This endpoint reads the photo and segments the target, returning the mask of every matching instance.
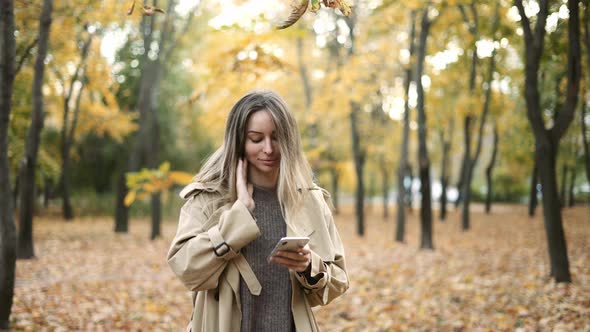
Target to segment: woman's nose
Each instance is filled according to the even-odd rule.
[[[266,139],[263,148],[263,152],[267,154],[272,154],[273,150],[272,141],[271,139]]]

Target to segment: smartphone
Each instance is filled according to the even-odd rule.
[[[269,258],[276,253],[276,251],[282,250],[287,251],[296,251],[298,248],[303,247],[310,241],[309,237],[284,237],[279,240],[270,254]]]

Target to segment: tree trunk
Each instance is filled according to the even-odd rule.
[[[332,186],[332,201],[334,208],[334,215],[338,215],[339,213],[339,196],[338,194],[339,174],[338,170],[334,167],[330,169],[330,170]]]
[[[388,177],[389,171],[386,166],[384,158],[381,158],[381,177],[382,183],[383,205],[383,216],[384,220],[387,220],[389,215],[389,211],[388,207],[389,203],[389,179]]]
[[[23,165],[20,193],[21,202],[19,212],[20,217],[19,228],[19,235],[17,245],[17,258],[22,259],[29,259],[34,257],[33,234],[33,220],[35,197],[35,179],[38,151],[40,143],[40,137],[44,124],[43,96],[42,89],[44,79],[45,63],[45,59],[47,54],[51,22],[51,17],[53,5],[53,0],[44,0],[41,15],[39,29],[39,38],[37,52],[37,56],[34,68],[34,77],[32,90],[33,108],[31,115],[31,124],[28,131],[25,152],[25,157]]]
[[[562,175],[560,191],[559,199],[560,205],[562,208],[566,206],[567,202],[566,191],[567,193],[567,176],[569,172],[569,168],[567,164],[562,165]]]
[[[441,162],[441,187],[440,210],[439,220],[443,221],[446,219],[447,211],[447,197],[448,173],[447,169],[448,165],[449,154],[450,148],[450,139],[445,139],[444,131],[441,131],[440,134],[441,141],[443,145],[443,154]],[[451,128],[449,136],[453,136],[452,135],[453,130]]]
[[[568,207],[573,207],[575,204],[574,188],[575,184],[576,176],[576,168],[574,167],[572,167],[571,171],[571,175],[568,193],[569,193],[568,196],[569,200],[568,201]]]
[[[488,215],[491,211],[491,206],[493,194],[492,185],[493,187],[492,175],[493,169],[495,165],[497,157],[498,145],[498,141],[499,139],[497,127],[494,124],[493,137],[493,147],[491,159],[486,170],[487,191],[486,196],[485,211]]]
[[[469,81],[469,92],[472,97],[475,93],[477,73],[477,68],[478,60],[476,43],[479,39],[479,19],[476,4],[473,0],[469,6],[470,11],[472,15],[472,21],[470,21],[464,5],[459,5],[458,7],[462,15],[463,20],[467,27],[469,32],[472,36],[471,63]],[[471,131],[470,127],[473,116],[469,114],[465,116],[464,123],[464,155],[462,161],[460,175],[457,187],[459,191],[457,198],[455,202],[455,207],[458,207],[460,203],[462,203],[466,195],[465,188],[470,191],[470,183],[466,185],[465,183],[471,175],[469,169],[471,162],[471,153],[470,149],[471,139]],[[463,229],[465,229],[465,220],[463,220]],[[463,209],[463,217],[464,215],[465,207]]]
[[[581,108],[581,114],[582,140],[584,153],[585,169],[587,180],[590,184],[590,154],[589,141],[587,135],[588,129],[585,122],[587,109],[587,100]]]
[[[117,180],[117,190],[115,204],[115,224],[114,231],[117,233],[128,233],[128,214],[129,210],[124,204],[124,199],[128,192],[128,189],[126,183],[126,172],[124,167]]]
[[[463,230],[466,230],[470,228],[470,213],[469,209],[471,197],[471,185],[473,178],[473,174],[481,152],[485,124],[490,107],[491,99],[491,86],[495,69],[496,48],[493,49],[487,74],[487,79],[485,87],[485,96],[482,114],[480,119],[476,149],[472,159],[470,155],[467,159],[468,160],[467,167],[465,174],[463,190],[464,194],[464,199],[462,213],[462,220]],[[499,27],[499,22],[500,18],[499,13],[500,2],[496,2],[495,12],[492,30],[495,42],[496,40],[496,33]],[[471,151],[467,150],[468,154]]]
[[[408,185],[406,188],[406,202],[407,212],[411,214],[413,211],[413,181],[414,179],[412,165],[408,162],[407,161],[406,175],[408,178]]]
[[[85,80],[81,76],[84,70],[86,61],[89,53],[91,43],[92,43],[93,34],[90,34],[87,40],[82,46],[80,62],[77,67],[71,80],[69,88],[64,97],[63,124],[61,134],[61,144],[62,168],[60,178],[60,183],[62,199],[62,208],[63,216],[66,221],[72,220],[74,216],[70,198],[70,171],[69,167],[70,163],[70,150],[72,143],[76,120],[73,120],[71,124],[69,119],[70,115],[70,101],[73,96],[75,83],[78,81],[82,82]],[[80,97],[85,84],[82,84],[77,94],[75,113],[79,112]],[[77,114],[75,114],[74,119],[77,119]]]
[[[361,149],[360,144],[360,140],[357,126],[358,122],[357,116],[358,112],[358,106],[352,102],[351,106],[352,110],[350,114],[351,132],[352,144],[354,161],[355,165],[357,185],[356,187],[355,206],[357,225],[357,235],[364,236],[364,184],[363,180],[364,170],[364,153]]]
[[[10,315],[13,302],[16,260],[16,227],[14,222],[10,181],[10,168],[8,158],[8,133],[12,101],[13,88],[15,75],[16,44],[14,33],[15,29],[14,14],[14,4],[12,0],[0,0],[0,267],[0,330],[10,329]]]
[[[124,199],[128,192],[125,177],[125,172],[136,172],[140,167],[143,156],[143,152],[147,150],[144,145],[148,143],[149,131],[150,94],[152,93],[153,80],[152,69],[152,61],[148,56],[152,44],[154,27],[154,17],[142,16],[141,29],[143,33],[145,51],[142,58],[142,66],[138,99],[136,108],[139,114],[138,124],[139,128],[135,137],[128,159],[126,169],[123,170],[123,174],[119,177],[119,181],[116,199],[115,224],[115,232],[127,233],[128,229],[128,223],[129,209],[124,203]]]
[[[530,187],[529,202],[529,215],[530,217],[534,217],[537,204],[538,204],[537,195],[538,173],[538,167],[537,162],[535,157],[534,165],[531,177]]]
[[[552,145],[541,146],[539,151],[543,157],[539,159],[539,169],[541,183],[543,187],[543,196],[542,194],[544,221],[551,264],[551,275],[558,282],[571,282],[571,278],[569,270],[569,262],[567,254],[567,247],[562,223],[561,206],[558,195],[556,179],[556,146]]]
[[[152,140],[151,144],[152,150],[145,152],[149,159],[149,164],[152,169],[158,168],[159,164],[159,151],[160,137],[159,120],[157,114],[157,107],[155,104],[151,106],[152,112],[152,125],[151,136]],[[152,225],[150,239],[153,240],[161,235],[161,195],[159,192],[151,195]],[[156,80],[157,87],[153,90],[159,90],[159,80]]]
[[[583,145],[584,153],[585,167],[586,177],[588,182],[590,183],[590,155],[589,140],[587,134],[588,129],[586,123],[586,114],[588,105],[588,101],[586,98],[588,91],[586,94],[582,93],[583,99],[583,103],[581,109],[581,125]],[[590,14],[590,0],[584,0],[584,5],[585,9],[584,14],[584,19],[582,20],[584,28],[584,39],[583,37],[586,52],[587,70],[587,78],[586,82],[590,82],[590,30],[589,26]]]
[[[406,190],[404,181],[406,177],[406,171],[408,167],[409,125],[410,121],[409,92],[410,85],[412,81],[413,63],[412,59],[414,58],[415,48],[416,14],[416,10],[410,12],[410,19],[411,23],[410,27],[409,42],[410,58],[405,72],[404,83],[404,113],[402,137],[402,141],[399,158],[399,163],[397,173],[397,212],[396,235],[396,242],[403,242],[405,234],[405,212]]]
[[[429,7],[426,7],[423,11],[419,41],[418,46],[418,54],[416,68],[417,101],[419,149],[418,153],[421,200],[420,218],[421,216],[421,249],[434,249],[432,237],[432,217],[431,194],[430,167],[430,162],[427,149],[427,125],[425,107],[425,97],[422,82],[422,78],[427,45],[427,39],[431,23],[428,17]]]
[[[305,64],[304,51],[303,39],[300,35],[296,40],[297,60],[298,62],[299,72],[302,82],[304,92],[305,102],[305,114],[308,115],[310,111],[311,107],[312,99],[312,89],[311,85]],[[317,125],[314,123],[309,123],[309,136],[311,148],[312,150],[317,148]],[[311,161],[311,165],[315,178],[318,179],[319,177],[319,159],[315,159]],[[307,116],[306,119],[307,122]]]
[[[532,127],[535,138],[536,153],[543,193],[543,212],[551,266],[551,276],[555,278],[555,282],[571,282],[567,252],[566,242],[563,230],[556,178],[556,157],[560,140],[573,120],[580,85],[581,63],[579,8],[577,0],[568,0],[569,17],[568,26],[568,48],[567,83],[565,100],[562,110],[553,116],[553,127],[547,131],[544,123],[538,87],[538,76],[540,61],[544,46],[545,28],[549,11],[549,0],[539,1],[539,11],[537,15],[535,29],[531,30],[530,21],[526,15],[522,0],[515,0],[515,4],[520,14],[525,43],[525,96],[527,107],[527,116]]]

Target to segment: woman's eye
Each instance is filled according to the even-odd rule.
[[[254,143],[259,143],[263,140],[261,139],[251,139],[253,138],[249,139]]]

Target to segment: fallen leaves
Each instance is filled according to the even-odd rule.
[[[461,232],[459,214],[452,212],[446,223],[434,222],[434,251],[417,250],[419,238],[418,213],[410,214],[405,244],[394,243],[394,222],[368,213],[365,238],[356,237],[352,210],[345,208],[342,216],[336,216],[336,222],[345,245],[351,287],[348,292],[325,307],[314,308],[321,331],[587,331],[590,324],[590,230],[584,217],[590,214],[590,208],[586,207],[564,210],[564,224],[567,237],[573,284],[556,284],[548,278],[549,270],[544,230],[541,218],[528,219],[525,207],[512,207],[503,211],[499,206],[492,216],[474,212],[472,229],[468,232]],[[115,234],[112,230],[112,218],[85,218],[66,224],[59,219],[40,218],[35,221],[36,260],[17,261],[17,276],[11,328],[20,331],[50,330],[54,331],[91,330],[95,331],[183,330],[188,322],[191,310],[191,295],[170,271],[165,261],[166,252],[176,229],[176,221],[165,222],[163,226],[164,239],[148,241],[149,220],[132,220],[130,234]]]

